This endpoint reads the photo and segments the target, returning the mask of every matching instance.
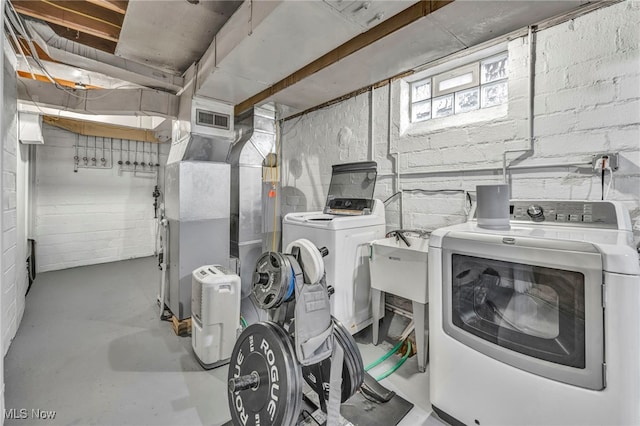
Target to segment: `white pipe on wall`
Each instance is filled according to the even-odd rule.
[[[396,148],[395,152],[392,152],[392,143],[393,131],[392,133],[393,125],[393,118],[392,85],[391,82],[388,86],[388,156],[394,157],[394,165],[395,175],[394,186],[395,188],[394,193],[399,193],[399,228],[403,229],[403,195],[400,188],[400,154],[399,149]]]
[[[395,177],[394,193],[400,192],[400,228],[403,224],[403,195],[401,189],[401,178],[409,176],[420,176],[444,174],[478,172],[492,172],[502,169],[504,182],[507,182],[507,170],[542,168],[577,167],[592,165],[590,160],[572,162],[523,165],[512,165],[514,161],[522,160],[532,155],[534,151],[534,104],[535,82],[535,38],[536,26],[529,26],[528,31],[529,56],[528,61],[529,68],[528,83],[528,135],[529,147],[525,149],[505,150],[502,155],[502,167],[496,166],[469,168],[461,168],[442,170],[408,171],[400,172],[400,149],[392,150],[392,84],[389,84],[388,100],[389,104],[388,125],[388,156],[393,157],[395,172],[391,174],[378,174],[378,177]],[[508,153],[523,153],[512,161],[507,161]]]
[[[29,215],[28,213],[29,221],[27,233],[29,239],[35,239],[37,205],[36,200],[37,200],[36,171],[36,146],[32,144],[29,148],[29,189],[29,199],[28,203]]]
[[[442,174],[456,174],[482,172],[493,172],[501,170],[502,166],[487,166],[489,167],[467,168],[461,168],[441,170],[429,170],[419,171],[403,172],[402,177],[435,175]],[[580,161],[556,163],[534,164],[522,164],[510,166],[506,166],[508,170],[519,170],[539,168],[541,169],[546,168],[580,167],[592,168],[592,162],[590,159]],[[394,177],[398,176],[395,173],[377,174],[377,178]]]
[[[113,169],[113,140],[111,137],[109,140],[109,151],[110,155],[108,160],[105,156],[105,139],[103,136],[101,139],[101,152],[102,156],[100,159],[100,165],[97,165],[95,159],[97,159],[97,137],[94,137],[94,157],[90,160],[92,160],[93,165],[86,164],[83,166],[79,164],[78,150],[79,146],[79,139],[80,135],[76,135],[76,142],[73,144],[76,149],[76,154],[74,158],[74,170],[76,173],[78,169]],[[89,137],[87,136],[83,136],[87,141],[87,147]],[[109,162],[109,167],[105,166]],[[103,163],[102,159],[106,160]]]
[[[528,80],[528,130],[529,148],[525,149],[511,150],[505,150],[503,153],[503,179],[505,183],[508,183],[507,174],[508,165],[509,167],[514,161],[521,160],[530,156],[534,153],[534,96],[535,74],[535,44],[534,33],[537,26],[529,26],[528,31],[529,57],[528,58],[529,71]],[[507,161],[507,153],[521,152],[522,154],[516,158],[508,162]]]
[[[375,161],[375,146],[374,129],[375,109],[374,94],[374,90],[373,85],[370,89],[370,104],[369,127],[369,153],[368,157],[369,161]]]

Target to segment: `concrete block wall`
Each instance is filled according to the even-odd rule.
[[[3,101],[2,112],[0,119],[0,142],[2,146],[0,149],[0,188],[4,188],[4,141],[7,137],[7,133],[5,119],[5,104]],[[4,413],[5,406],[4,389],[5,391],[4,378],[4,364],[3,366],[4,355],[0,359],[0,412]],[[4,98],[5,94],[4,85],[4,64],[5,60],[4,47],[6,44],[6,36],[2,40],[3,45],[0,49],[0,61],[3,65],[3,72],[0,73],[0,87]],[[4,214],[5,206],[4,193],[0,198],[0,231],[4,232]],[[0,254],[0,274],[4,269],[4,260]],[[4,253],[4,245],[3,238],[0,238],[0,253]],[[5,354],[3,341],[0,338],[0,353]],[[2,305],[3,301],[2,292],[2,285],[0,285],[0,308]],[[3,329],[2,315],[0,313],[0,330]],[[0,8],[4,11],[4,0],[0,0]],[[4,415],[2,422],[4,424]]]
[[[0,207],[0,231],[2,235],[0,239],[0,394],[0,413],[4,413],[4,373],[3,360],[16,333],[24,312],[27,277],[26,264],[21,261],[25,252],[26,233],[24,221],[19,219],[25,208],[18,193],[20,180],[24,173],[22,152],[19,148],[17,133],[17,115],[16,58],[3,36],[3,45],[0,49],[0,61],[3,67],[0,77],[0,87],[2,91],[3,101],[0,125],[0,186],[1,190]],[[0,6],[4,7],[4,1],[0,0]]]
[[[28,282],[26,264],[26,225],[24,220],[25,200],[17,191],[24,183],[25,173],[26,149],[19,144],[17,130],[17,86],[15,68],[15,56],[10,52],[4,51],[3,68],[2,153],[2,261],[1,298],[0,305],[2,318],[1,322],[2,353],[3,357],[8,350],[12,339],[14,338],[23,315],[25,306],[25,295]]]
[[[102,156],[102,139],[77,135],[52,126],[44,125],[43,132],[45,143],[37,148],[36,161],[36,183],[35,230],[37,265],[40,272],[153,255],[155,250],[156,226],[154,215],[152,192],[157,182],[163,187],[164,166],[168,154],[169,144],[160,144],[160,160],[159,181],[154,174],[123,172],[116,162],[120,159],[120,143],[124,148],[123,161],[127,160],[127,150],[131,151],[130,161],[134,162],[135,141],[105,139],[107,167],[110,163],[110,144],[113,143],[113,168],[97,169],[80,168],[74,173],[74,157],[78,143],[80,162],[82,166],[86,145],[88,158]],[[140,153],[137,161],[148,161],[149,143],[145,148],[147,154],[143,159]],[[142,141],[137,148],[142,153]],[[94,154],[96,142],[98,147]]]
[[[477,184],[502,182],[502,158],[504,150],[528,149],[528,62],[529,48],[527,36],[508,42],[509,66],[509,105],[411,125],[407,125],[409,83],[401,80],[336,104],[284,122],[282,128],[283,186],[298,190],[307,201],[307,210],[322,208],[327,191],[332,163],[368,160],[371,140],[379,167],[377,195],[381,200],[393,194],[398,183],[403,189],[453,190],[457,192],[410,192],[403,195],[403,227],[430,230],[464,221],[468,205],[463,191],[474,191]],[[601,199],[600,175],[586,165],[595,153],[620,152],[620,169],[615,173],[608,199],[623,201],[630,211],[636,228],[636,239],[640,236],[640,69],[639,37],[637,29],[640,25],[640,2],[622,2],[537,32],[535,40],[534,151],[532,155],[512,165],[557,165],[510,170],[508,176],[513,198]],[[387,224],[390,229],[400,227],[399,202],[397,197],[387,205]],[[395,181],[394,152],[399,152],[400,181]],[[509,163],[522,153],[517,152],[506,155]],[[290,209],[286,195],[282,201],[284,210]]]

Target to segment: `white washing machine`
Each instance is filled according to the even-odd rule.
[[[430,399],[435,412],[450,424],[485,425],[552,425],[585,425],[640,424],[640,266],[632,235],[629,214],[620,203],[601,201],[511,201],[511,229],[502,231],[479,228],[475,221],[440,229],[431,234],[429,249]]]
[[[383,202],[375,200],[371,214],[359,216],[341,216],[326,214],[322,212],[288,213],[283,220],[283,247],[287,247],[290,242],[303,238],[310,240],[318,247],[326,247],[330,253],[324,258],[327,284],[333,286],[335,293],[331,296],[332,314],[353,334],[361,330],[372,323],[369,264],[369,243],[374,240],[383,238],[385,234],[385,214]]]
[[[308,239],[318,247],[326,247],[329,253],[324,259],[327,284],[334,287],[335,292],[331,297],[332,313],[353,335],[372,323],[369,265],[369,243],[374,240],[383,238],[385,234],[385,212],[383,202],[372,198],[375,186],[376,170],[376,162],[356,163],[334,165],[326,204],[324,211],[297,213],[288,213],[283,220],[283,247],[300,238]]]

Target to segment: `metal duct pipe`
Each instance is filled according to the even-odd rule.
[[[87,70],[103,74],[143,86],[167,91],[175,94],[183,88],[184,82],[182,77],[98,50],[67,39],[58,35],[46,24],[30,19],[25,19],[26,27],[36,41],[52,59]]]
[[[262,164],[267,154],[272,152],[275,142],[275,110],[262,107],[251,109],[237,117],[235,121],[235,126],[237,138],[231,149],[228,161],[231,166],[231,227],[230,231],[231,243],[231,255],[238,258],[240,263],[240,274],[242,285],[242,296],[246,297],[250,291],[251,281],[256,261],[262,252],[263,241],[269,231],[265,229],[263,221],[263,201],[264,193],[262,171]]]
[[[32,94],[38,94],[38,106],[51,106],[68,111],[93,114],[118,115],[150,115],[168,117],[176,117],[178,112],[178,97],[168,93],[150,89],[130,89],[102,90],[97,96],[94,90],[87,90],[80,92],[74,97],[69,96],[66,92],[60,90],[51,83],[28,79],[21,79],[18,88],[18,99],[28,102],[32,102]]]

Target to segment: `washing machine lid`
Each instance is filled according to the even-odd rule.
[[[374,199],[371,214],[358,216],[336,215],[323,213],[322,211],[288,213],[283,220],[284,225],[302,226],[312,228],[331,230],[337,231],[338,230],[359,228],[373,226],[385,226],[385,212],[383,203],[380,200]]]
[[[361,162],[332,165],[332,174],[326,202],[323,213],[355,216],[371,214],[373,206],[373,197],[377,174],[377,163],[372,161]]]

